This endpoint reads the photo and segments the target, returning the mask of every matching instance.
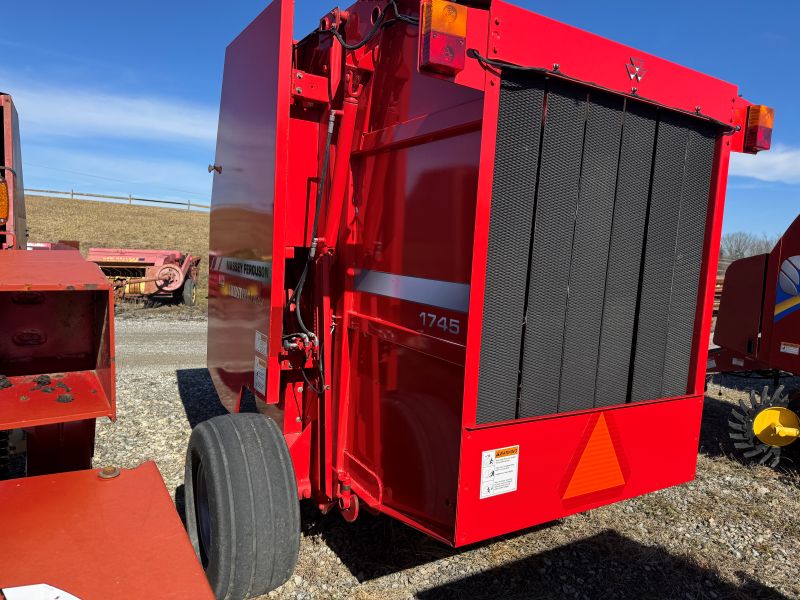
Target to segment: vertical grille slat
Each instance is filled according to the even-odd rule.
[[[627,395],[639,284],[647,209],[647,202],[642,201],[648,197],[656,130],[656,115],[654,109],[634,104],[627,107],[624,121],[612,235],[608,261],[608,270],[604,304],[602,332],[598,359],[595,406],[608,406],[616,404]]]
[[[587,104],[585,91],[555,81],[547,93],[547,117],[545,122],[531,253],[527,307],[525,322],[519,407],[519,417],[529,417],[553,413],[558,401],[564,327],[567,308],[570,261],[580,180],[581,163]]]
[[[660,397],[685,395],[689,378],[690,350],[693,337],[696,312],[696,300],[698,292],[709,195],[715,137],[712,132],[705,129],[689,131],[678,234],[674,270],[671,308],[665,355],[663,384]]]
[[[687,394],[713,160],[719,130],[697,119],[541,75],[502,73],[489,232],[477,414],[478,424],[551,414]]]
[[[603,312],[603,301],[607,275],[607,266],[613,216],[624,102],[619,98],[600,96],[591,98],[588,115],[583,153],[580,198],[578,204],[569,280],[569,296],[566,323],[558,410],[562,412],[593,407]]]
[[[684,166],[688,136],[688,130],[677,125],[671,115],[662,119],[659,125],[650,204],[650,211],[645,250],[632,387],[632,399],[636,401],[658,398],[662,389],[666,340],[669,322],[674,260],[677,240]]]
[[[544,98],[544,82],[526,82],[510,77],[503,80],[500,92],[500,108],[498,117],[497,142],[488,246],[480,372],[479,377],[477,423],[484,423],[515,419],[516,414],[519,360],[522,341],[520,332],[523,324],[526,289],[526,278],[518,275],[527,271],[536,182]]]

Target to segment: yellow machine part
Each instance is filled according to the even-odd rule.
[[[763,410],[756,415],[753,424],[754,433],[761,442],[769,446],[782,447],[789,445],[800,437],[800,418],[794,411],[784,407],[770,407]]]
[[[146,283],[126,283],[125,288],[125,293],[126,295],[130,294],[134,295],[139,294],[144,294],[145,290]]]

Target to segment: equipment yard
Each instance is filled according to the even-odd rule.
[[[200,276],[197,289],[197,313],[204,313],[207,305],[207,268],[209,219],[207,212],[202,212],[165,208],[37,196],[26,196],[30,241],[35,242],[61,240],[75,240],[80,242],[80,250],[85,257],[90,247],[150,248],[179,248],[203,259],[200,264]],[[117,312],[132,309],[118,304],[115,308]]]
[[[725,386],[712,384],[706,397],[697,478],[691,483],[608,506],[486,543],[456,551],[384,516],[363,515],[356,524],[347,524],[336,512],[322,517],[313,506],[303,505],[301,556],[295,573],[287,583],[268,598],[552,598],[797,598],[800,594],[796,560],[800,552],[800,476],[796,470],[745,466],[735,460],[727,434],[727,412],[746,387],[760,386],[760,381],[716,376]],[[94,464],[131,467],[155,458],[169,489],[182,508],[185,451],[192,425],[223,412],[205,367],[206,319],[179,306],[156,310],[128,312],[117,318],[118,423],[100,422]],[[665,452],[669,452],[669,432],[662,432]]]
[[[255,16],[216,10],[213,35],[192,25],[198,10],[138,10],[135,69],[116,68],[115,49],[102,56],[114,74],[93,91],[63,59],[51,90],[47,64],[19,69],[43,80],[8,80],[32,116],[22,119],[11,93],[0,92],[0,600],[495,599],[800,599],[800,216],[792,215],[779,237],[755,228],[777,225],[770,185],[798,183],[791,126],[774,129],[776,114],[792,114],[774,91],[778,70],[759,83],[752,60],[720,43],[689,51],[690,23],[719,22],[717,36],[732,37],[718,17],[682,16],[680,45],[641,37],[658,55],[634,46],[629,32],[587,17],[575,26],[503,0],[357,0],[346,9],[272,0]],[[192,39],[184,66],[163,46],[178,21]],[[755,23],[747,22],[747,36],[773,56]],[[666,33],[677,30],[661,9],[650,18]],[[5,56],[29,47],[1,33]],[[23,180],[22,129],[33,172]],[[769,183],[756,201],[745,180]],[[157,36],[138,35],[156,20],[166,26]],[[61,54],[43,48],[53,68]],[[172,75],[150,73],[163,61]]]

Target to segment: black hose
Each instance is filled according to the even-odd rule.
[[[295,305],[296,318],[302,332],[318,342],[317,336],[307,328],[302,318],[300,307],[300,301],[307,278],[310,266],[315,257],[318,242],[317,237],[318,225],[325,185],[330,159],[330,151],[335,121],[335,112],[331,109],[329,119],[322,167],[316,196],[315,213],[311,233],[311,245],[307,259],[296,287],[289,301],[288,306]]]

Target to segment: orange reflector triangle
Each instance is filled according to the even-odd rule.
[[[601,413],[579,459],[563,497],[564,500],[624,485],[625,481],[604,414]]]

